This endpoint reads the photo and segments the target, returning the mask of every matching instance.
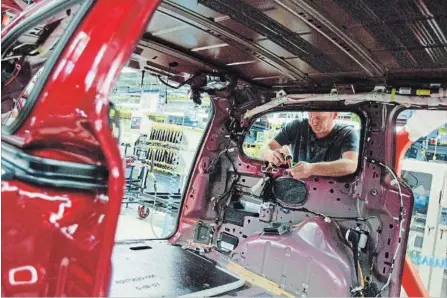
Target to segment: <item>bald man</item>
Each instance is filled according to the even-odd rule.
[[[284,148],[287,144],[291,149],[294,166],[287,170],[295,179],[305,179],[311,176],[322,176],[337,177],[351,174],[356,171],[358,160],[358,135],[351,127],[343,125],[336,124],[337,113],[333,112],[309,112],[309,119],[300,120],[296,120],[286,125],[275,138],[270,141],[266,147],[262,149],[260,155],[261,159],[268,161],[278,166],[286,164],[282,153],[286,153]]]

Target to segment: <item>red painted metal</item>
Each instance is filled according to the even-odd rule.
[[[107,192],[92,193],[36,187],[17,181],[2,181],[2,250],[2,295],[44,296],[106,296],[111,268],[110,259],[124,186],[124,171],[117,144],[108,126],[108,107],[107,96],[157,5],[159,1],[132,0],[98,0],[70,41],[53,70],[36,105],[27,120],[15,135],[20,141],[20,146],[36,155],[56,159],[101,164],[108,167],[110,174]],[[204,196],[196,183],[207,178],[200,168],[210,149],[203,145],[200,153],[201,161],[196,163],[193,178],[190,182],[180,221],[179,231],[170,241],[192,232],[193,224],[207,211],[202,207]],[[26,21],[27,17],[51,1],[44,1],[33,6],[18,17],[2,32],[2,37],[14,26]],[[206,137],[207,144],[218,133],[219,125],[227,115],[222,114],[213,118],[213,125]],[[12,269],[21,269],[16,279],[23,282],[19,285],[12,285],[10,275]],[[408,148],[402,137],[398,156]],[[34,268],[38,279],[32,283],[34,271],[26,271],[22,268]],[[27,221],[17,221],[17,218],[27,218]],[[407,294],[413,296],[411,292],[406,288]]]
[[[14,180],[2,182],[2,295],[11,296],[107,296],[111,270],[111,255],[124,186],[124,173],[123,164],[116,141],[108,125],[108,104],[107,95],[114,84],[157,6],[159,1],[133,0],[100,0],[95,2],[69,42],[50,75],[31,114],[15,134],[15,138],[23,141],[14,143],[30,153],[55,159],[103,164],[109,169],[108,191],[82,192],[38,187]],[[25,21],[27,16],[35,12],[36,6],[45,6],[50,1],[45,1],[36,5],[13,21],[8,29]],[[22,279],[22,283],[17,284],[17,278]],[[16,220],[27,217],[26,221]],[[9,138],[1,138],[7,142]]]
[[[7,11],[15,14],[19,13],[24,10],[23,9],[22,4],[15,0],[5,0],[1,1],[1,12],[7,12]]]
[[[413,143],[409,138],[409,133],[406,129],[405,126],[403,129],[399,131],[396,135],[396,145],[395,166],[396,172],[400,177],[401,171],[401,162],[405,155],[407,151],[411,146]]]
[[[402,285],[408,297],[430,297],[430,296],[417,270],[412,263],[411,259],[406,255],[402,279]]]

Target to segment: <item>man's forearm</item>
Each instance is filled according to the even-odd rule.
[[[350,159],[340,159],[340,160],[329,162],[321,162],[312,164],[312,175],[317,176],[321,176],[338,177],[348,175],[354,173],[357,167],[357,162]]]
[[[268,152],[269,154],[271,150],[272,150],[268,144],[266,145],[261,147],[259,152],[258,157],[259,159],[264,161],[268,159],[267,154],[268,156]]]
[[[274,150],[280,149],[281,147],[281,145],[277,142],[275,140],[271,140],[270,142],[260,148],[259,154],[258,158],[265,161],[266,160],[268,160],[268,155]]]

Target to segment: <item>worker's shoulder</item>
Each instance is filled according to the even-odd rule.
[[[336,124],[334,129],[335,129],[338,134],[345,135],[354,135],[356,134],[356,130],[352,126],[344,124]]]
[[[307,124],[307,119],[296,119],[291,121],[286,125],[292,128],[299,127]]]

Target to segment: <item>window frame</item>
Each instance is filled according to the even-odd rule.
[[[52,16],[75,5],[80,4],[79,9],[69,24],[47,59],[42,65],[43,69],[41,75],[37,78],[34,86],[29,94],[26,102],[18,114],[16,119],[8,125],[2,125],[2,135],[12,136],[18,130],[28,117],[31,111],[37,102],[50,74],[58,61],[67,44],[93,5],[94,0],[54,0],[35,13],[28,16],[27,18],[7,32],[2,42],[2,56],[8,52],[10,48],[19,37],[26,32]],[[24,88],[28,86],[27,84]]]
[[[369,121],[365,112],[360,108],[356,109],[355,107],[348,108],[345,106],[341,107],[337,106],[327,107],[310,107],[306,105],[301,106],[291,105],[292,106],[275,108],[267,110],[253,116],[250,120],[247,126],[247,131],[249,131],[256,120],[263,116],[269,114],[285,112],[348,112],[353,113],[360,118],[360,130],[359,141],[358,160],[357,167],[354,173],[345,176],[337,177],[331,177],[337,179],[343,179],[347,177],[352,177],[357,175],[361,170],[363,165],[362,164],[363,156],[365,156],[364,152],[366,139],[366,135],[369,127]],[[245,137],[239,144],[239,151],[242,157],[247,159],[251,161],[260,162],[265,162],[247,155],[244,150],[243,145],[245,141]]]

